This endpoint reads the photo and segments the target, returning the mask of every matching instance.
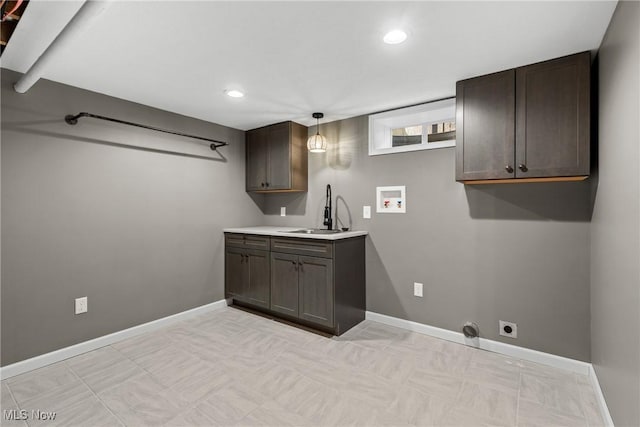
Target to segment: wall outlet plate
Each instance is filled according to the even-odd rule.
[[[281,207],[280,210],[280,216],[285,217],[286,215],[286,207]]]
[[[88,311],[88,301],[87,297],[83,297],[75,299],[75,315],[85,313]]]
[[[504,321],[500,320],[499,323],[499,334],[502,336],[513,338],[517,338],[517,324],[513,322]]]
[[[363,206],[363,219],[371,219],[371,206]]]
[[[423,297],[423,285],[422,283],[414,282],[414,296],[419,297]]]

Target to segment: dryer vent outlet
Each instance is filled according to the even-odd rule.
[[[462,331],[465,337],[468,338],[477,338],[479,335],[479,328],[477,324],[473,322],[466,322],[463,326]]]

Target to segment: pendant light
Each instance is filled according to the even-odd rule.
[[[326,138],[319,133],[319,119],[324,117],[323,113],[317,112],[312,114],[312,117],[316,118],[317,124],[316,134],[309,137],[307,143],[307,147],[310,152],[319,153],[326,152],[327,144]]]

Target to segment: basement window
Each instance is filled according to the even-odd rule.
[[[369,116],[369,156],[411,151],[450,147],[455,147],[455,97],[443,100],[432,102],[410,107],[393,110],[375,114]]]

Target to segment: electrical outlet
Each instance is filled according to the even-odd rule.
[[[88,302],[87,297],[83,297],[75,299],[75,315],[85,313],[88,311]]]
[[[285,217],[286,215],[286,207],[281,207],[280,210],[280,215],[281,217]]]
[[[363,218],[366,219],[370,219],[371,217],[371,206],[363,206]]]
[[[423,297],[423,284],[421,283],[414,282],[414,296],[419,297]]]
[[[513,338],[517,338],[517,324],[512,322],[504,321],[500,320],[499,323],[499,334],[502,336]]]

